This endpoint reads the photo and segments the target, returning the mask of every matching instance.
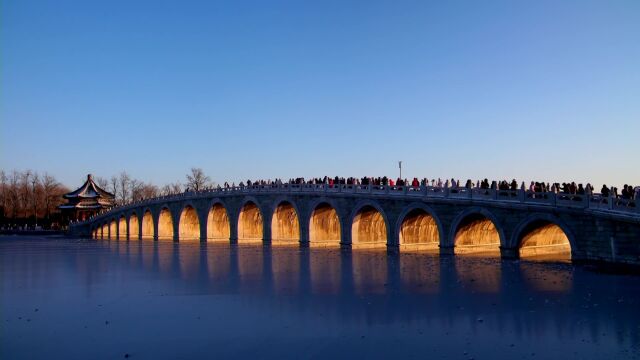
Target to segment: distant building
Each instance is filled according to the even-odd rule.
[[[65,219],[70,220],[84,220],[97,213],[103,210],[107,210],[115,205],[115,196],[99,187],[93,180],[91,174],[89,174],[86,181],[81,187],[76,190],[62,196],[67,200],[67,204],[60,205],[59,208],[63,214]]]

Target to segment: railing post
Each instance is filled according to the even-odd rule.
[[[614,197],[611,195],[609,195],[607,199],[607,206],[608,210],[612,210],[613,208],[613,203]]]
[[[525,190],[521,189],[518,189],[517,192],[517,197],[519,201],[519,202],[524,203],[526,199],[526,195]]]
[[[405,186],[403,186],[403,193],[405,196],[408,192],[408,188],[405,184]]]
[[[444,191],[444,197],[447,198],[448,198],[450,193],[450,189],[449,188],[445,188]]]
[[[493,192],[492,196],[493,200],[497,200],[498,198],[498,189],[494,189],[492,190]]]

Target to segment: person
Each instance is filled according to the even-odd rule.
[[[531,197],[535,198],[535,185],[534,181],[531,181],[529,188],[529,192],[532,194]]]
[[[602,197],[609,197],[610,195],[610,191],[606,184],[603,184],[602,188],[600,192],[601,192]]]
[[[629,199],[629,193],[627,187],[629,186],[626,184],[624,184],[622,189],[621,194],[622,199]]]
[[[577,187],[575,182],[571,182],[571,184],[569,186],[570,193],[575,195],[577,191]]]

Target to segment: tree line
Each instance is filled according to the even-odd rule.
[[[94,180],[102,189],[111,192],[115,197],[115,201],[117,205],[125,205],[130,203],[160,196],[174,195],[189,190],[198,191],[212,187],[215,185],[201,168],[191,168],[190,172],[186,175],[185,183],[175,182],[159,186],[133,178],[125,171],[122,172],[109,178],[99,177],[95,177]]]
[[[7,171],[0,169],[0,228],[21,228],[26,227],[33,228],[37,226],[46,229],[63,227],[62,220],[58,206],[67,202],[62,196],[71,191],[68,187],[60,183],[53,175],[30,170],[19,171],[17,170]],[[167,195],[172,195],[189,190],[199,191],[215,185],[201,168],[192,168],[187,175],[185,183],[175,182],[159,186],[132,177],[125,171],[110,177],[94,177],[94,181],[103,189],[115,195],[115,205],[124,205],[150,198]],[[83,183],[84,179],[72,185],[74,189]]]
[[[45,172],[41,174],[31,170],[6,172],[5,170],[0,170],[0,224],[1,228],[18,227],[37,224],[45,228],[49,228],[60,221],[58,206],[64,202],[62,195],[69,192],[68,188],[58,182],[55,177]]]

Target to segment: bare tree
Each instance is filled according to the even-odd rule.
[[[118,180],[119,182],[120,190],[121,204],[127,204],[130,199],[130,192],[131,180],[130,176],[125,172],[127,171],[123,171],[120,175]]]
[[[133,185],[132,186],[132,201],[138,201],[151,198],[158,196],[159,192],[158,188],[154,185],[145,183],[137,180],[132,180]]]
[[[171,183],[163,186],[162,190],[161,191],[161,195],[165,196],[168,195],[172,195],[177,194],[182,192],[182,185],[178,182],[174,183]]]
[[[199,191],[204,189],[210,181],[210,177],[206,176],[201,168],[191,168],[191,173],[186,175],[187,181],[185,185],[188,188],[195,191]]]
[[[55,191],[60,187],[60,185],[55,178],[47,173],[42,176],[41,181],[40,180],[43,193],[44,210],[45,214],[44,215],[46,219],[50,219],[52,209],[52,205],[55,201],[55,197],[60,196],[59,191]]]
[[[95,177],[94,180],[99,187],[105,190],[107,190],[109,187],[109,183],[107,179],[102,177]]]
[[[112,192],[113,193],[116,204],[120,204],[118,201],[118,187],[119,181],[117,177],[116,176],[112,176],[110,180],[110,184]]]
[[[20,178],[19,195],[20,207],[23,211],[22,215],[24,218],[28,217],[29,209],[29,203],[31,191],[31,186],[30,181],[32,174],[31,170],[27,170],[21,174]]]
[[[133,202],[140,201],[141,199],[140,191],[142,186],[144,185],[144,183],[136,179],[131,179],[129,184],[130,190],[130,201]]]
[[[39,176],[37,172],[34,172],[31,179],[31,203],[33,211],[34,219],[34,227],[37,226],[38,208],[38,197],[40,192],[39,183]]]
[[[0,208],[1,210],[0,215],[3,219],[6,215],[7,203],[8,194],[7,193],[7,183],[8,179],[4,170],[0,170]]]
[[[20,181],[21,175],[17,170],[13,170],[9,179],[8,202],[9,207],[11,210],[11,217],[14,221],[18,216],[20,209],[20,200],[18,188]]]

